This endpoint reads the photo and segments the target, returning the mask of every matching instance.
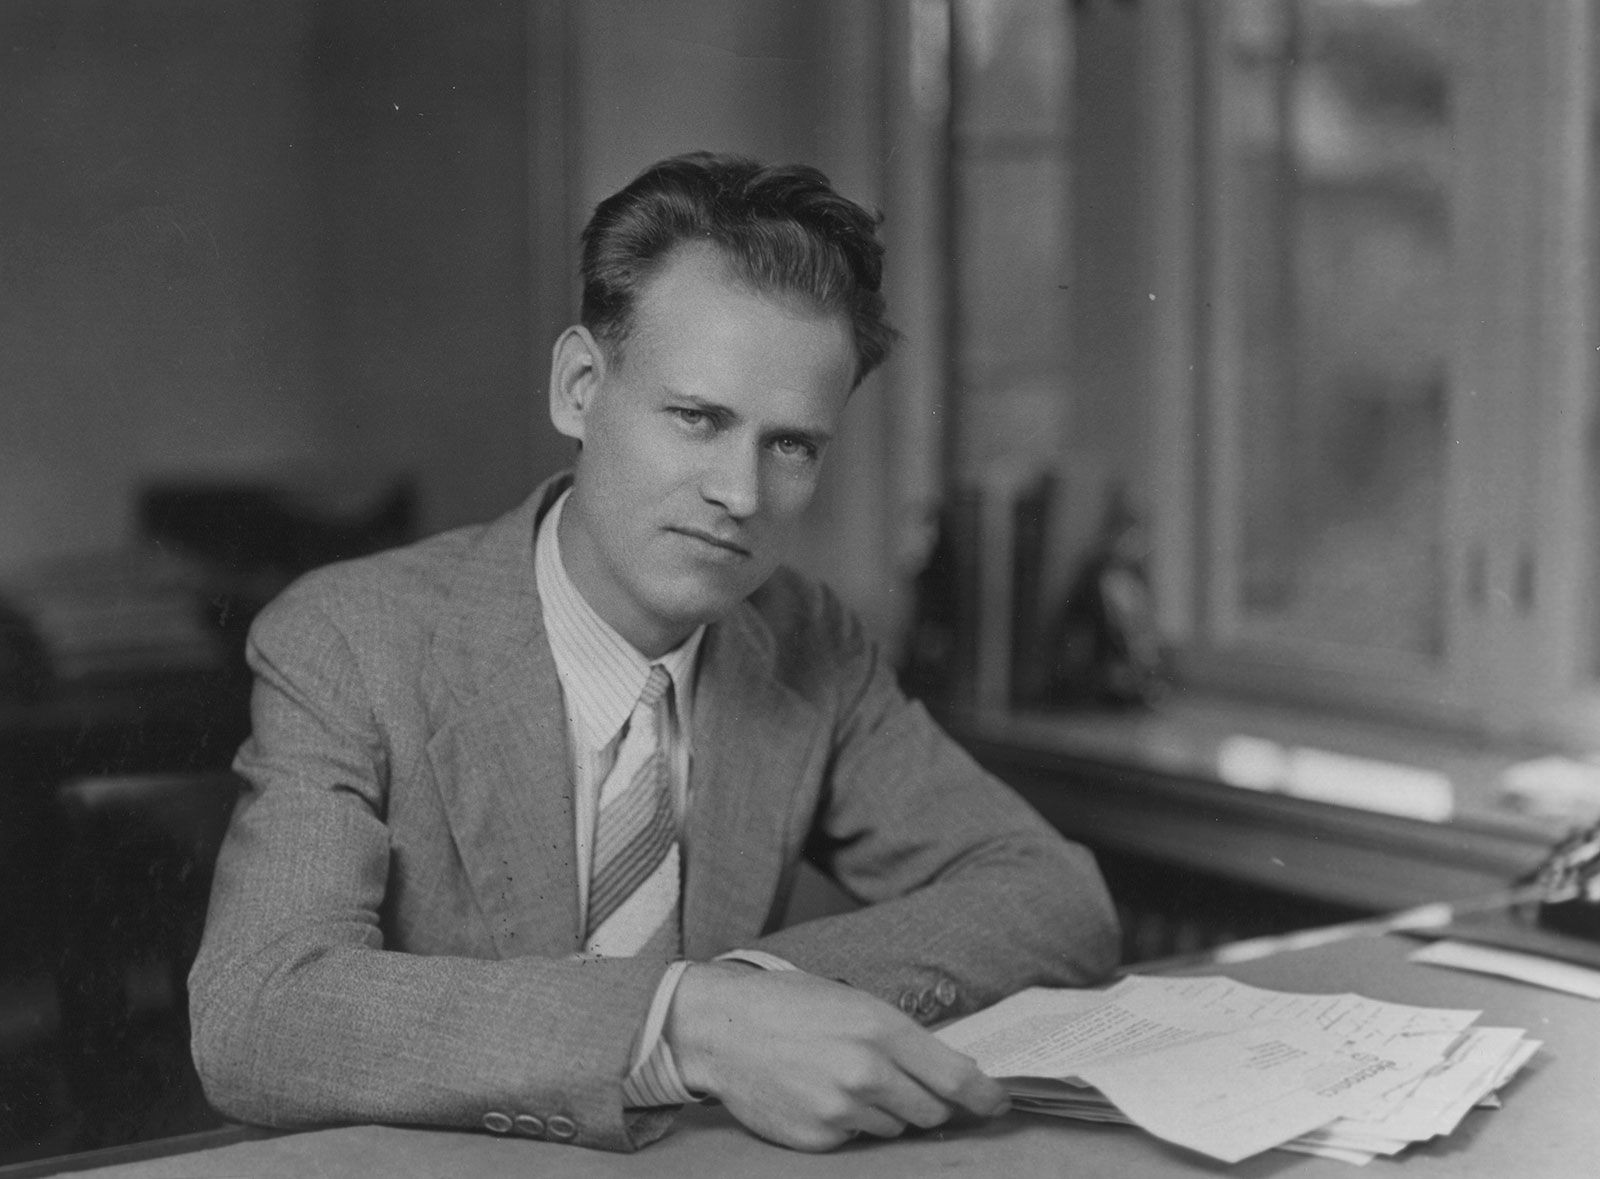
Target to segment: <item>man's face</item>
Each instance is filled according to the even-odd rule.
[[[598,613],[649,658],[672,648],[700,624],[725,615],[765,581],[783,557],[795,524],[816,492],[822,457],[849,396],[856,362],[850,329],[843,317],[810,315],[790,302],[758,295],[729,278],[713,249],[697,246],[681,249],[643,290],[622,356],[606,358],[583,329],[569,329],[556,346],[552,375],[552,416],[558,429],[582,442],[560,536],[563,558],[576,586]]]

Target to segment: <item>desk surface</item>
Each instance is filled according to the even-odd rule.
[[[633,1156],[621,1156],[477,1133],[367,1126],[294,1134],[86,1172],[104,1179],[198,1179],[219,1176],[496,1176],[503,1175],[695,1179],[715,1175],[778,1177],[982,1175],[1159,1179],[1166,1176],[1227,1175],[1250,1179],[1313,1179],[1371,1177],[1477,1179],[1577,1179],[1595,1174],[1600,1152],[1600,1004],[1497,979],[1409,964],[1404,957],[1417,944],[1397,936],[1346,942],[1229,967],[1228,975],[1265,987],[1312,992],[1355,991],[1389,1001],[1482,1009],[1481,1025],[1524,1027],[1545,1046],[1505,1091],[1503,1109],[1474,1111],[1452,1136],[1362,1168],[1273,1151],[1229,1167],[1165,1144],[1138,1130],[1016,1114],[985,1125],[962,1126],[897,1141],[861,1141],[830,1155],[807,1156],[768,1145],[748,1136],[720,1110],[693,1110],[670,1137]]]

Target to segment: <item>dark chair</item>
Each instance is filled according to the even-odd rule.
[[[62,1070],[81,1117],[77,1148],[111,1145],[206,1128],[221,1123],[203,1101],[190,1059],[186,980],[203,929],[213,865],[239,789],[231,773],[82,778],[63,785],[57,794],[66,839],[61,871],[61,951],[55,974],[60,1010]]]

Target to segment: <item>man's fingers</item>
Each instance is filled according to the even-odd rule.
[[[907,1073],[935,1096],[980,1116],[988,1117],[1003,1113],[1009,1107],[1007,1094],[999,1082],[985,1075],[971,1058],[952,1049],[919,1028],[918,1035],[905,1037],[897,1047],[898,1062]]]
[[[996,1080],[983,1074],[974,1064],[971,1073],[955,1099],[958,1103],[979,1116],[992,1117],[1007,1113],[1010,1108],[1009,1096],[1003,1086]]]
[[[881,1138],[894,1138],[902,1134],[908,1124],[907,1120],[876,1107],[868,1106],[857,1111],[852,1118],[852,1125],[848,1135],[852,1137],[858,1132]]]
[[[914,1125],[924,1129],[943,1124],[955,1111],[955,1107],[949,1102],[932,1093],[910,1076],[901,1073],[885,1085],[872,1101],[879,1109],[899,1119],[902,1123]]]

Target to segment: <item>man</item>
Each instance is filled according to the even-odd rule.
[[[464,1125],[629,1150],[665,1133],[677,1104],[712,1097],[758,1135],[805,1150],[1004,1109],[1002,1089],[919,1026],[981,1007],[1024,985],[1091,983],[1113,964],[1115,921],[1093,861],[966,758],[898,688],[876,649],[828,591],[779,566],[785,540],[816,489],[821,460],[852,390],[887,353],[876,221],[811,170],[700,154],[660,162],[598,208],[583,236],[583,312],[553,346],[550,397],[554,425],[579,443],[575,466],[502,520],[310,575],[265,611],[252,629],[253,731],[236,764],[247,785],[219,860],[205,940],[191,976],[195,1060],[212,1101],[228,1115],[282,1126],[353,1120]],[[778,929],[802,856],[863,903],[858,911]]]

